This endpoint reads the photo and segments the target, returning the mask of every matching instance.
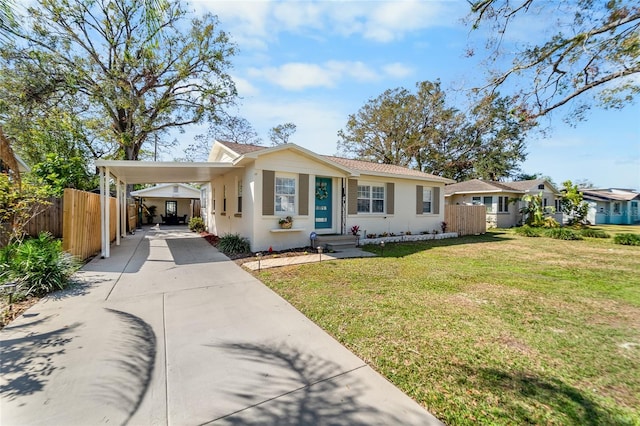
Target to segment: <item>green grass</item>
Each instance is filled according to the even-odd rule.
[[[640,248],[613,244],[612,239],[590,239],[574,241],[522,237],[511,231],[495,231],[482,236],[417,243],[387,244],[383,258],[354,259],[267,270],[257,276],[445,423],[450,424],[617,424],[640,424]]]

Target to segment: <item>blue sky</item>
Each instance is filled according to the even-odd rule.
[[[240,51],[233,59],[231,74],[242,98],[235,114],[248,119],[267,146],[269,128],[289,121],[297,125],[297,131],[289,141],[321,154],[337,154],[338,129],[344,128],[349,114],[355,113],[369,99],[376,97],[386,89],[400,87],[413,89],[418,81],[439,79],[452,106],[462,105],[466,97],[464,92],[482,81],[483,69],[480,63],[484,39],[481,32],[470,33],[462,21],[469,8],[465,0],[455,1],[222,1],[203,0],[190,3],[189,7],[200,13],[208,11],[218,15],[222,28],[230,34]],[[524,172],[548,175],[558,184],[567,179],[586,179],[600,187],[640,188],[640,108],[636,103],[622,110],[606,111],[593,109],[584,121],[569,127],[564,121],[567,111],[559,111],[543,123],[551,127],[546,137],[532,133],[528,139],[528,157],[521,167]],[[544,35],[544,19],[530,19],[509,35],[514,43]],[[181,146],[167,156],[182,157],[181,151],[202,128],[192,128],[177,136]],[[474,46],[477,55],[469,58],[465,55],[468,45]]]

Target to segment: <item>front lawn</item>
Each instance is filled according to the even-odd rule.
[[[640,424],[640,247],[614,245],[611,239],[590,239],[571,241],[521,237],[510,231],[494,231],[481,236],[416,243],[388,244],[384,249],[384,258],[341,260],[261,271],[258,277],[446,424]],[[379,253],[379,246],[368,248]]]

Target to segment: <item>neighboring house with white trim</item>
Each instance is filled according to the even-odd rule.
[[[309,245],[310,234],[349,234],[352,226],[359,226],[361,235],[406,232],[417,233],[439,229],[444,217],[444,186],[452,180],[398,166],[320,155],[294,144],[285,144],[271,147],[215,141],[208,162],[233,166],[224,174],[213,179],[202,187],[203,198],[202,203],[208,231],[221,236],[231,233],[237,233],[249,239],[253,251],[267,250],[270,246],[275,250]],[[293,217],[293,226],[289,229],[281,229],[279,219],[288,216]]]
[[[155,204],[157,217],[154,219],[154,223],[159,222],[167,222],[166,218],[186,218],[183,222],[188,223],[191,216],[192,208],[192,204],[200,199],[201,193],[199,189],[189,185],[181,183],[172,183],[168,184],[160,184],[147,188],[131,192],[132,196],[141,198],[142,204],[148,208]],[[177,220],[169,219],[168,221],[178,222]]]
[[[535,195],[542,194],[543,206],[552,206],[555,210],[554,218],[562,224],[562,217],[560,201],[562,195],[551,183],[544,179],[507,182],[484,181],[479,178],[467,181],[452,184],[445,186],[445,195],[446,203],[452,205],[486,205],[486,219],[489,227],[507,228],[520,225],[524,222],[524,218],[520,211],[526,204],[521,198],[528,194]]]
[[[589,209],[587,215],[587,219],[592,225],[603,224],[634,224],[640,222],[640,193],[627,189],[607,188],[609,189],[581,189],[584,199],[589,204]]]

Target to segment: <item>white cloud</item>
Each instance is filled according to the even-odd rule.
[[[413,68],[398,62],[383,65],[377,70],[361,61],[342,61],[332,60],[319,64],[296,62],[287,63],[276,67],[269,67],[261,68],[253,67],[248,70],[248,76],[255,79],[264,80],[287,90],[296,91],[317,87],[334,88],[344,81],[348,80],[361,83],[381,81],[384,77],[399,78],[407,77],[414,72]]]
[[[296,62],[288,63],[276,67],[254,68],[250,68],[248,72],[249,76],[254,78],[267,80],[271,83],[288,90],[296,91],[314,87],[318,87],[333,88],[343,80],[347,78],[360,82],[369,81],[374,81],[380,79],[380,74],[362,62],[340,61],[328,61],[322,64],[317,64]]]
[[[414,73],[414,69],[408,66],[397,62],[395,63],[388,64],[382,67],[385,74],[391,77],[398,78],[404,78],[409,76]]]
[[[231,77],[235,84],[239,96],[242,97],[254,96],[259,94],[260,90],[252,84],[248,80],[241,77],[235,76],[237,75],[232,75]]]
[[[455,23],[455,19],[464,15],[459,3],[444,1],[405,0],[385,1],[307,1],[303,2],[247,1],[226,1],[196,0],[193,3],[197,12],[209,11],[218,15],[224,27],[228,29],[235,41],[244,48],[266,49],[270,41],[277,40],[279,34],[283,32],[308,34],[313,32],[315,36],[325,36],[340,35],[346,37],[360,34],[365,39],[381,42],[387,42],[402,39],[406,33],[435,26],[450,25]]]
[[[347,113],[342,111],[342,107],[336,104],[304,101],[292,101],[288,99],[271,99],[267,101],[258,101],[245,105],[241,110],[241,115],[249,120],[263,138],[265,145],[269,143],[267,136],[269,129],[279,124],[290,122],[296,124],[297,128],[295,133],[289,141],[306,148],[316,153],[329,155],[336,154],[337,131],[345,125]]]

